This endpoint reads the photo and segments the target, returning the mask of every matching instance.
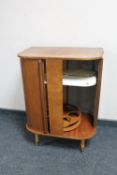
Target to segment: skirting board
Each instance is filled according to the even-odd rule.
[[[26,112],[25,111],[17,110],[6,109],[0,108],[0,115],[4,114],[8,114],[17,115],[15,114],[20,115],[22,116],[20,117],[22,117],[26,116]],[[100,119],[98,121],[98,125],[101,126],[115,127],[117,127],[117,121],[112,120],[108,120]]]

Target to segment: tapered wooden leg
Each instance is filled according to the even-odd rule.
[[[81,140],[80,143],[80,148],[81,152],[83,152],[85,148],[85,140]]]
[[[39,135],[37,134],[35,134],[35,144],[39,144]]]

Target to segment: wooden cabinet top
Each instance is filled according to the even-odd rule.
[[[103,49],[101,48],[86,48],[80,47],[82,48],[76,47],[33,47],[29,48],[25,50],[24,51],[19,53],[18,56],[22,58],[39,59],[39,58],[44,59],[50,59],[48,58],[55,59],[68,59],[72,60],[70,59],[77,60],[91,60],[102,59],[103,57]]]

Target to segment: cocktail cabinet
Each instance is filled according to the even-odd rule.
[[[103,59],[103,48],[89,48],[55,47],[32,47],[17,54],[20,58],[23,81],[25,101],[27,120],[26,126],[27,130],[35,135],[35,142],[39,143],[40,136],[48,136],[71,139],[80,140],[80,148],[82,152],[85,147],[85,141],[93,137],[96,133],[96,129],[98,117],[98,113],[100,94],[101,82]]]

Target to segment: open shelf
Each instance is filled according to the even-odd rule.
[[[82,69],[78,69],[74,70],[72,69],[70,70],[69,68],[68,70],[64,70],[63,75],[63,85],[70,86],[74,86],[85,87],[92,86],[96,85],[96,77],[95,72],[91,70]]]
[[[88,87],[96,85],[96,76],[86,77],[78,77],[74,76],[64,75],[63,78],[63,83],[62,84],[66,86],[73,86],[84,87]]]

